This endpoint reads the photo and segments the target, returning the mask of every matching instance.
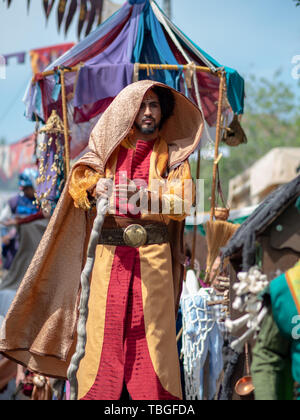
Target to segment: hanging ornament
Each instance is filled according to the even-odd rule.
[[[224,130],[225,130],[222,138],[222,142],[226,143],[228,146],[235,147],[241,144],[243,144],[247,143],[247,138],[245,133],[240,123],[238,115],[234,115],[234,117],[232,121],[227,128],[225,125]]]
[[[37,148],[37,152],[39,176],[37,180],[36,195],[37,204],[39,204],[44,212],[48,213],[51,215],[61,194],[64,184],[64,128],[61,120],[54,109],[46,124],[39,132]]]

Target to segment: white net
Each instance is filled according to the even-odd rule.
[[[216,391],[216,383],[223,367],[222,349],[223,345],[223,336],[222,338],[223,325],[219,320],[222,315],[222,305],[208,306],[208,302],[217,301],[218,299],[213,289],[200,289],[199,293],[182,296],[181,303],[183,328],[182,345],[183,360],[185,384],[186,400],[203,400],[203,369],[209,352],[209,399],[213,398]]]

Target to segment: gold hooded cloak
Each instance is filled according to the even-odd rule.
[[[118,95],[99,120],[90,137],[89,144],[90,151],[74,165],[60,199],[51,220],[5,319],[0,334],[0,351],[7,357],[17,361],[32,370],[48,376],[66,378],[67,370],[76,345],[76,328],[80,287],[80,279],[85,260],[85,254],[94,217],[94,212],[76,208],[69,192],[69,186],[75,169],[84,164],[100,173],[105,173],[106,164],[114,152],[130,132],[146,92],[154,86],[168,87],[157,82],[146,80],[129,85]],[[170,88],[175,96],[175,107],[173,115],[168,119],[160,133],[168,146],[168,168],[170,169],[186,160],[195,150],[199,144],[203,128],[203,122],[200,110],[183,95]],[[183,271],[183,233],[184,223],[171,220],[168,226],[170,235],[175,302],[176,306],[179,301]]]

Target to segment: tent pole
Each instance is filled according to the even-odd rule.
[[[166,14],[169,19],[172,19],[172,7],[171,0],[164,0],[164,9]]]
[[[211,205],[210,220],[212,223],[214,216],[215,212],[216,196],[216,191],[217,171],[219,160],[219,146],[221,138],[221,125],[222,109],[224,93],[225,83],[225,70],[221,74],[219,88],[219,94],[218,111],[217,116],[216,133],[215,150],[213,170],[212,190],[211,197]]]
[[[44,78],[53,75],[58,71],[56,70],[48,70],[50,71],[46,71],[39,74],[39,77]],[[77,67],[68,68],[64,68],[64,72],[77,72],[80,68],[80,66],[75,66]],[[32,78],[32,82],[35,83],[36,81],[36,75]],[[61,70],[60,66],[58,69],[59,70]]]
[[[65,178],[67,178],[69,174],[70,170],[70,160],[69,139],[69,129],[68,125],[67,108],[67,99],[66,95],[65,78],[65,71],[66,70],[62,69],[60,70],[61,82],[62,101],[63,115],[64,130],[65,150]]]
[[[179,66],[177,65],[154,64],[146,64],[142,63],[141,65],[139,62],[139,70],[145,70],[149,69],[156,70],[179,70]],[[202,66],[195,66],[195,70],[198,72],[203,72],[212,74],[218,77],[220,73],[212,71],[210,68]],[[58,71],[56,70],[48,70],[50,71],[46,71],[39,74],[39,77],[44,78],[53,75]],[[68,68],[64,68],[65,73],[66,72],[75,72],[79,71],[80,67],[81,66],[74,66],[76,67]],[[182,70],[186,70],[190,67],[188,65],[184,65]],[[35,83],[36,81],[36,76],[32,77],[32,82]],[[58,68],[59,71],[62,68]]]
[[[175,71],[180,69],[178,65],[158,64],[149,64],[139,63],[139,69],[142,70],[175,70]],[[212,74],[216,76],[217,77],[219,76],[219,72],[215,72],[208,68],[209,67],[199,66],[195,66],[195,70],[198,72],[203,72]],[[184,65],[180,67],[184,69],[182,70],[187,70],[191,67],[188,65]]]
[[[197,230],[197,225],[196,214],[193,228],[193,242],[192,253],[191,268],[194,269],[194,265],[196,253],[196,248]],[[196,179],[196,183],[200,176],[200,169],[201,153],[201,149],[198,150],[197,161]]]

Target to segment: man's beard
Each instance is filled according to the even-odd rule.
[[[154,123],[155,124],[151,127],[143,127],[136,123],[135,124],[135,125],[142,134],[147,134],[145,135],[154,134],[157,129],[158,129],[158,125]]]

